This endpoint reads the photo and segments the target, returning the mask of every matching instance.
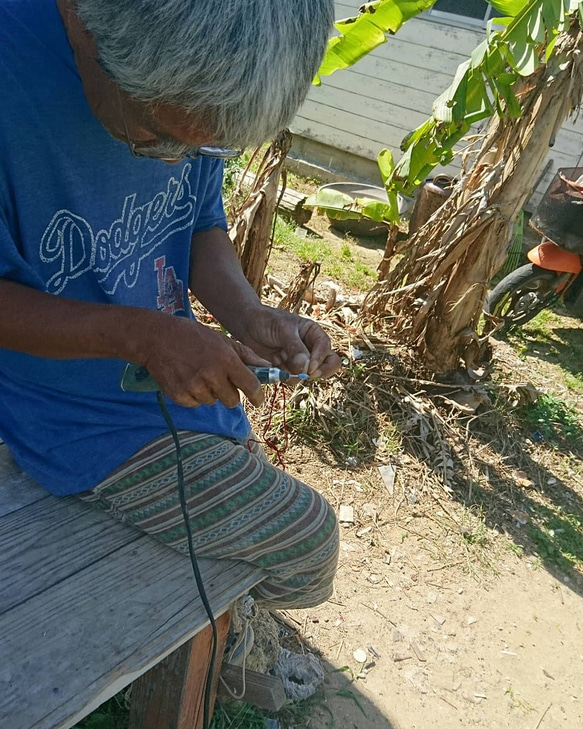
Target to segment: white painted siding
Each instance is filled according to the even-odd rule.
[[[322,79],[322,86],[313,89],[291,128],[297,135],[336,149],[340,155],[345,152],[373,161],[383,148],[389,147],[397,153],[405,135],[424,121],[430,115],[434,99],[449,86],[458,66],[484,38],[484,30],[440,22],[426,18],[416,18],[405,25],[398,34],[352,68]],[[583,162],[583,118],[575,122],[568,122],[558,136],[556,144],[549,157],[550,165],[532,201],[536,203],[559,166],[577,166]],[[336,3],[338,19],[355,14],[363,0],[341,0]],[[454,174],[460,169],[460,160],[456,158],[448,170]]]

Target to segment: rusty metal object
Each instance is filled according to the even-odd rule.
[[[455,181],[451,176],[443,174],[435,177],[431,180],[427,180],[420,188],[411,216],[409,226],[409,235],[412,235],[420,229],[443,204],[451,195]]]

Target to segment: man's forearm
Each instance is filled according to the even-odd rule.
[[[93,358],[117,358],[141,363],[147,353],[143,351],[148,332],[158,323],[154,317],[162,316],[144,309],[112,305],[104,305],[71,300],[44,293],[0,278],[0,347],[42,357],[58,359]]]
[[[245,277],[233,245],[225,231],[216,227],[210,231],[194,234],[191,253],[190,288],[195,296],[232,335],[239,339],[243,339],[247,320],[261,305],[259,298]]]

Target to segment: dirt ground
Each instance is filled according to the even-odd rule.
[[[407,509],[399,515],[395,515],[402,495],[398,489],[393,498],[383,494],[383,484],[372,472],[362,475],[323,469],[318,457],[302,449],[289,458],[289,470],[320,488],[332,500],[354,503],[357,525],[342,525],[341,557],[333,600],[318,609],[287,615],[298,622],[302,641],[322,655],[327,673],[324,701],[329,711],[317,708],[309,727],[421,729],[447,729],[451,726],[523,729],[583,726],[583,649],[581,581],[552,575],[532,558],[522,557],[503,547],[494,572],[467,563],[447,564],[434,560],[425,545],[443,540],[443,533],[423,510]],[[353,657],[359,648],[368,655],[364,666]],[[363,494],[354,490],[370,482]]]
[[[343,465],[320,450],[297,442],[284,457],[289,471],[324,493],[340,515],[340,506],[353,508],[353,520],[341,524],[341,557],[333,599],[316,609],[285,614],[288,622],[296,627],[298,648],[321,656],[327,675],[323,693],[314,700],[312,715],[301,727],[349,729],[448,729],[455,726],[495,729],[548,729],[583,726],[583,579],[579,570],[561,570],[562,562],[552,559],[552,551],[541,555],[527,534],[538,508],[569,509],[581,515],[580,452],[544,446],[540,451],[519,432],[508,453],[495,453],[499,442],[483,434],[474,454],[489,480],[488,466],[504,471],[505,486],[489,494],[490,501],[472,497],[472,483],[466,496],[429,493],[424,478],[406,451],[364,463]],[[557,394],[583,413],[581,391],[568,391],[557,371],[561,355],[547,357],[535,347],[520,353],[508,343],[496,342],[495,357],[501,364],[495,376],[514,382],[528,382]],[[359,259],[376,268],[382,254],[376,244],[358,248]],[[296,264],[284,250],[275,265],[276,273],[284,278]],[[395,463],[396,479],[389,490],[380,476],[378,465]],[[533,491],[522,492],[520,481],[526,474],[516,468],[528,468],[536,483]],[[581,323],[562,319],[562,325],[583,335]],[[457,473],[457,485],[464,484],[471,470]],[[332,245],[342,245],[342,237],[325,236]]]

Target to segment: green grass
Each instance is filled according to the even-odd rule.
[[[578,395],[583,394],[583,330],[572,321],[551,310],[544,310],[531,321],[522,327],[511,330],[507,335],[507,340],[513,347],[520,358],[524,359],[528,356],[537,356],[557,365],[564,385],[572,392]]]
[[[579,395],[583,395],[583,375],[574,375],[567,372],[563,374],[563,381],[565,385],[569,390],[575,394]]]
[[[583,520],[581,515],[567,512],[560,506],[545,507],[538,504],[531,517],[531,522],[529,526],[529,536],[536,546],[538,554],[545,564],[552,564],[563,571],[569,572],[574,569],[581,571],[583,567]]]
[[[243,703],[227,702],[219,701],[216,706],[211,727],[211,729],[265,729],[266,725],[266,717],[259,709]]]
[[[258,709],[243,703],[217,701],[214,714],[210,729],[266,729],[266,715]],[[119,694],[104,704],[75,727],[75,729],[128,729],[129,721],[129,711],[125,704],[125,692]],[[289,713],[288,709],[283,710]]]
[[[518,698],[512,686],[510,685],[505,689],[504,694],[509,698],[510,704],[512,709],[517,709],[526,715],[534,711],[535,711],[534,707],[524,700]]]
[[[537,401],[522,407],[520,414],[529,428],[535,432],[541,433],[547,443],[556,448],[568,447],[576,450],[583,449],[583,428],[577,412],[572,406],[561,399],[551,394],[543,394]]]
[[[237,159],[227,160],[224,167],[224,175],[222,192],[226,207],[236,186],[236,180],[245,168],[247,161],[241,158]]]
[[[344,243],[339,251],[335,250],[327,243],[318,238],[301,238],[295,235],[295,226],[278,216],[276,223],[274,244],[294,253],[302,262],[315,261],[321,264],[322,274],[342,282],[352,289],[368,290],[376,280],[376,272],[358,260],[354,246],[348,242]],[[248,160],[248,156],[226,162],[223,189],[223,197],[227,208],[234,191],[236,178],[244,169]],[[297,189],[316,189],[317,185],[316,181],[303,178],[288,172],[288,185]]]
[[[328,243],[318,238],[301,238],[295,235],[295,230],[294,226],[278,217],[275,232],[275,244],[293,253],[304,262],[315,261],[321,264],[321,271],[325,275],[345,283],[349,288],[368,290],[377,278],[375,272],[359,260],[353,247],[348,243],[344,243],[340,250],[336,250]]]
[[[303,729],[307,724],[312,711],[316,708],[326,709],[324,698],[320,692],[307,701],[289,702],[276,714],[266,713],[245,703],[217,700],[210,729],[266,729],[270,717],[276,718],[284,729]],[[74,729],[128,729],[129,723],[129,711],[125,698],[126,690],[115,696],[77,725]]]
[[[125,696],[125,691],[118,694],[100,707],[77,725],[74,729],[127,729],[129,722],[129,710],[126,705]]]

